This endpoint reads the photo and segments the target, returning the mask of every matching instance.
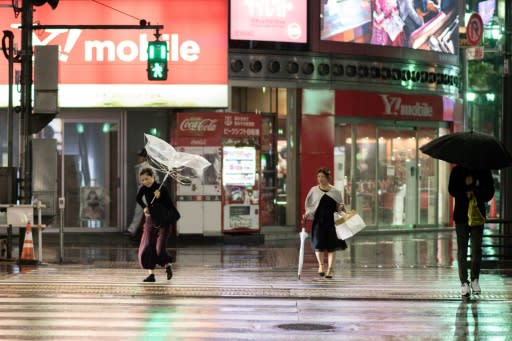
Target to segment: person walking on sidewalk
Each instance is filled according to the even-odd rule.
[[[473,294],[480,294],[481,290],[479,280],[482,252],[483,225],[477,226],[469,226],[468,221],[468,211],[470,198],[475,197],[482,216],[486,216],[485,203],[493,199],[494,193],[494,187],[492,175],[489,170],[479,170],[481,171],[470,170],[457,164],[451,171],[448,188],[450,195],[454,197],[455,202],[453,216],[456,225],[457,243],[458,252],[457,253],[459,278],[461,282],[461,296],[469,296],[473,291]],[[468,268],[467,253],[469,240],[471,240],[471,284],[468,280]]]
[[[176,223],[180,216],[177,210],[172,203],[168,191],[164,186],[159,190],[160,184],[155,181],[153,170],[150,168],[145,168],[140,173],[140,180],[142,185],[137,194],[136,201],[143,209],[146,219],[143,227],[143,231],[138,252],[138,259],[141,267],[148,270],[149,275],[144,280],[144,282],[156,282],[154,271],[157,264],[165,268],[168,281],[172,278],[173,274],[171,265],[172,257],[167,253],[166,246],[170,231],[170,227]]]
[[[307,196],[305,202],[305,211],[303,219],[313,220],[311,236],[311,244],[315,252],[319,267],[318,272],[319,275],[326,278],[332,278],[334,273],[333,268],[335,260],[335,252],[338,250],[343,250],[347,248],[346,242],[337,238],[334,219],[334,213],[344,209],[341,191],[335,188],[329,183],[330,171],[326,168],[320,168],[317,172],[317,179],[318,185],[312,187]],[[325,253],[327,253],[328,259],[328,265],[327,272],[324,271],[324,261]]]

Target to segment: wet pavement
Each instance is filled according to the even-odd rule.
[[[58,245],[50,240],[44,248],[42,265],[21,267],[12,263],[0,262],[0,340],[341,340],[420,340],[510,340],[512,333],[512,269],[501,263],[494,262],[491,253],[481,275],[482,295],[461,300],[459,292],[454,234],[446,232],[359,236],[350,242],[349,250],[338,252],[334,280],[319,278],[313,253],[306,247],[305,264],[301,279],[297,278],[298,245],[296,241],[276,242],[259,245],[186,245],[170,248],[176,258],[173,280],[166,281],[163,269],[156,269],[157,283],[141,283],[146,274],[136,263],[136,248],[123,236],[108,240],[79,242],[68,237],[63,265],[58,263]]]

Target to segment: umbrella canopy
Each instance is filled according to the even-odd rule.
[[[205,168],[211,165],[209,161],[198,155],[176,151],[170,144],[161,139],[145,133],[146,142],[145,148],[148,157],[152,164],[159,170],[166,173],[166,179],[169,175],[179,182],[185,184],[190,183],[190,179],[179,172],[184,168],[187,167],[195,170],[199,176],[201,175]]]
[[[439,137],[420,147],[422,152],[435,158],[459,165],[473,170],[494,169],[500,169],[512,166],[512,156],[502,143],[493,136],[472,131],[468,132],[459,132],[446,135]]]

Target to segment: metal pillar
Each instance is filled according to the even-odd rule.
[[[509,95],[512,93],[512,61],[512,5],[509,1],[505,1],[505,29],[504,52],[503,92],[503,102],[502,115],[501,136],[503,142],[510,152],[512,149],[512,134],[509,133],[512,126],[512,96]],[[502,198],[501,203],[501,215],[505,221],[512,221],[512,168],[505,168],[501,174],[501,192]],[[503,245],[511,245],[512,223],[505,223],[503,226]],[[512,248],[504,248],[505,257],[512,258]]]
[[[21,71],[21,136],[20,151],[22,154],[20,158],[20,166],[21,198],[23,203],[30,204],[31,200],[31,172],[29,135],[30,129],[30,118],[32,114],[32,68],[33,70],[32,59],[33,54],[32,47],[32,35],[33,7],[32,0],[24,0],[23,3],[21,15],[22,26]]]
[[[12,168],[13,164],[13,119],[14,115],[13,110],[13,95],[14,73],[14,35],[12,31],[8,31],[4,31],[4,35],[8,40],[8,104],[7,127],[7,141],[8,145],[7,152],[7,166]]]

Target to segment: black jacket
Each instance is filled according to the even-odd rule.
[[[494,186],[491,171],[487,170],[476,171],[467,169],[458,165],[452,169],[450,176],[448,188],[450,195],[454,197],[455,201],[453,214],[455,223],[468,223],[468,213],[469,199],[467,196],[466,192],[472,190],[477,200],[478,206],[483,216],[486,217],[485,203],[492,199],[494,195]],[[465,183],[465,178],[470,175],[473,177],[473,184],[468,187]]]
[[[148,207],[152,218],[153,224],[156,226],[165,227],[176,223],[181,216],[173,204],[166,188],[162,187],[160,190],[160,197],[152,202],[154,196],[154,192],[159,189],[160,185],[155,181],[151,187],[141,186],[138,192],[136,199],[137,203],[144,208]],[[146,205],[143,200],[143,196],[148,204]]]

